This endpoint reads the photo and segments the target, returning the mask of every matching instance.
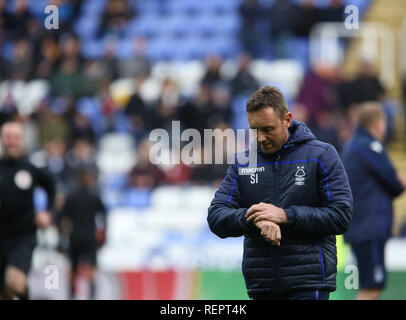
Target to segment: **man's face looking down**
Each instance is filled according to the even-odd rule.
[[[292,119],[292,115],[289,111],[282,117],[271,107],[266,107],[255,112],[247,112],[247,117],[250,128],[256,130],[257,134],[257,143],[262,152],[266,154],[275,154],[280,150],[287,141],[289,136],[288,129],[291,124]]]

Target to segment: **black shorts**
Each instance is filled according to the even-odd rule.
[[[384,255],[384,250],[386,241],[382,240],[371,240],[373,241],[368,241],[351,245],[352,250],[356,258],[358,267],[360,289],[381,289],[385,288],[386,282],[386,273]]]
[[[97,265],[97,241],[71,241],[69,247],[69,254],[72,265],[72,270],[76,271],[79,264],[83,264],[84,263],[93,265]]]
[[[10,239],[0,240],[0,288],[2,288],[4,284],[5,273],[7,266],[13,266],[24,272],[27,276],[30,270],[33,252],[36,245],[36,235],[34,234],[32,235],[24,236],[16,238]]]

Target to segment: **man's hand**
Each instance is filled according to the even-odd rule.
[[[261,230],[261,235],[274,246],[280,246],[281,236],[281,232],[280,227],[276,224],[272,222],[266,220],[262,220],[254,224]]]
[[[252,205],[247,211],[246,215],[247,221],[252,221],[256,223],[260,221],[265,220],[278,224],[285,224],[288,222],[288,218],[286,212],[281,208],[275,206],[271,204],[261,202],[258,204]]]
[[[42,211],[38,213],[37,213],[35,217],[35,223],[39,228],[44,229],[51,225],[52,221],[52,217],[48,211]]]

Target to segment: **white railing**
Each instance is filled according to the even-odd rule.
[[[347,38],[361,38],[361,45],[360,60],[366,60],[373,64],[377,63],[379,67],[379,76],[382,82],[390,89],[395,83],[396,79],[395,71],[396,67],[395,53],[396,47],[395,36],[390,28],[383,23],[359,23],[359,29],[346,29],[344,23],[318,23],[312,30],[310,37],[310,61],[312,65],[321,61],[329,63],[335,66],[340,66],[343,62],[344,54],[340,47],[340,40]]]

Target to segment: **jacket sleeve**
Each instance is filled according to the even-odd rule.
[[[56,189],[55,182],[52,176],[49,172],[44,169],[40,169],[36,167],[34,167],[35,173],[37,180],[38,185],[44,189],[47,194],[48,199],[47,206],[47,210],[52,210],[54,206],[55,199],[56,193]]]
[[[368,148],[364,147],[359,151],[357,151],[365,160],[369,172],[376,177],[376,178],[389,194],[393,197],[400,195],[404,191],[403,187],[396,177],[396,171],[392,165],[385,151],[380,152],[376,152]]]
[[[342,162],[335,148],[330,145],[318,160],[318,189],[321,200],[321,206],[317,207],[299,206],[292,206],[285,209],[288,217],[288,227],[297,232],[321,236],[342,234],[346,232],[352,219],[352,214],[353,202],[351,190],[347,175]]]
[[[221,238],[232,237],[238,237],[247,234],[256,233],[259,231],[251,222],[247,222],[245,217],[247,209],[241,207],[239,184],[238,183],[238,168],[232,163],[228,168],[226,176],[222,182],[214,197],[208,210],[207,220],[211,231]]]

